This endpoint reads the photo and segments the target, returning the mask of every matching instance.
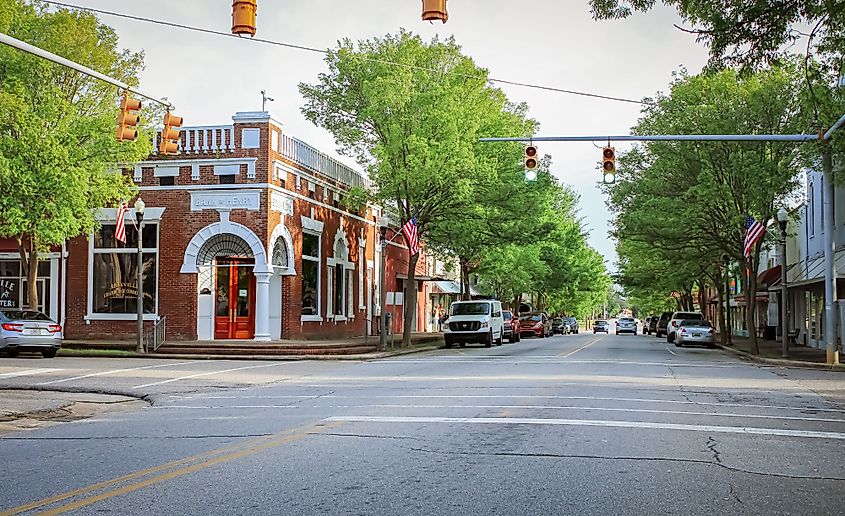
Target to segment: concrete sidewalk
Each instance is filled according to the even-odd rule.
[[[749,338],[737,336],[732,336],[732,343],[728,346],[719,345],[717,335],[717,343],[721,348],[749,359],[764,363],[789,367],[804,367],[845,371],[845,365],[841,364],[830,365],[826,363],[826,350],[799,345],[789,345],[789,358],[785,359],[781,357],[782,345],[780,341],[758,339],[757,344],[759,353],[754,355],[751,351],[751,343]]]

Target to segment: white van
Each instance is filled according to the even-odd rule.
[[[444,327],[444,336],[446,348],[450,348],[457,343],[462,347],[468,343],[481,343],[490,348],[495,340],[496,345],[501,345],[503,341],[504,324],[502,312],[501,302],[496,300],[475,300],[473,301],[458,301],[451,304],[448,318]]]

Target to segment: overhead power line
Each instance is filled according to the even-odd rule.
[[[83,11],[133,20],[186,30],[276,46],[326,55],[329,54],[329,50],[261,38],[254,38],[246,39],[228,32],[221,31],[139,16],[82,6],[51,0],[42,0],[43,3],[75,10]],[[644,101],[554,87],[487,77],[486,79],[490,82],[587,97],[606,100],[645,105],[650,104]],[[357,56],[361,59],[372,62],[411,69],[438,73],[441,71],[427,67]],[[482,78],[479,76],[454,72],[449,72],[456,76],[474,79]]]

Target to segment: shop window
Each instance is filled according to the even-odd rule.
[[[320,296],[319,282],[320,268],[320,236],[315,234],[307,233],[303,233],[302,240],[302,269],[301,302],[302,306],[301,313],[304,316],[319,316]]]
[[[21,265],[20,260],[0,260],[0,308],[29,308],[50,314],[50,262],[46,260],[39,261],[37,282],[38,296],[38,303],[35,307],[30,306],[28,287],[24,269]]]
[[[95,233],[92,253],[91,310],[92,314],[136,314],[138,293],[137,288],[138,261],[137,250],[138,234],[134,225],[126,224],[126,245],[114,239],[115,224],[104,225]],[[145,224],[143,228],[142,246],[143,250],[141,265],[143,276],[142,289],[144,313],[152,314],[156,312],[158,252],[158,224]]]

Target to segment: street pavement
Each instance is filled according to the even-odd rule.
[[[750,363],[716,349],[677,348],[653,337],[580,334],[533,339],[491,348],[471,347],[359,362],[148,361],[80,358],[0,360],[0,387],[82,390],[143,397],[152,405],[0,437],[4,474],[0,479],[0,514],[104,514],[725,514],[841,514],[845,488],[845,374],[835,371],[798,370]]]

